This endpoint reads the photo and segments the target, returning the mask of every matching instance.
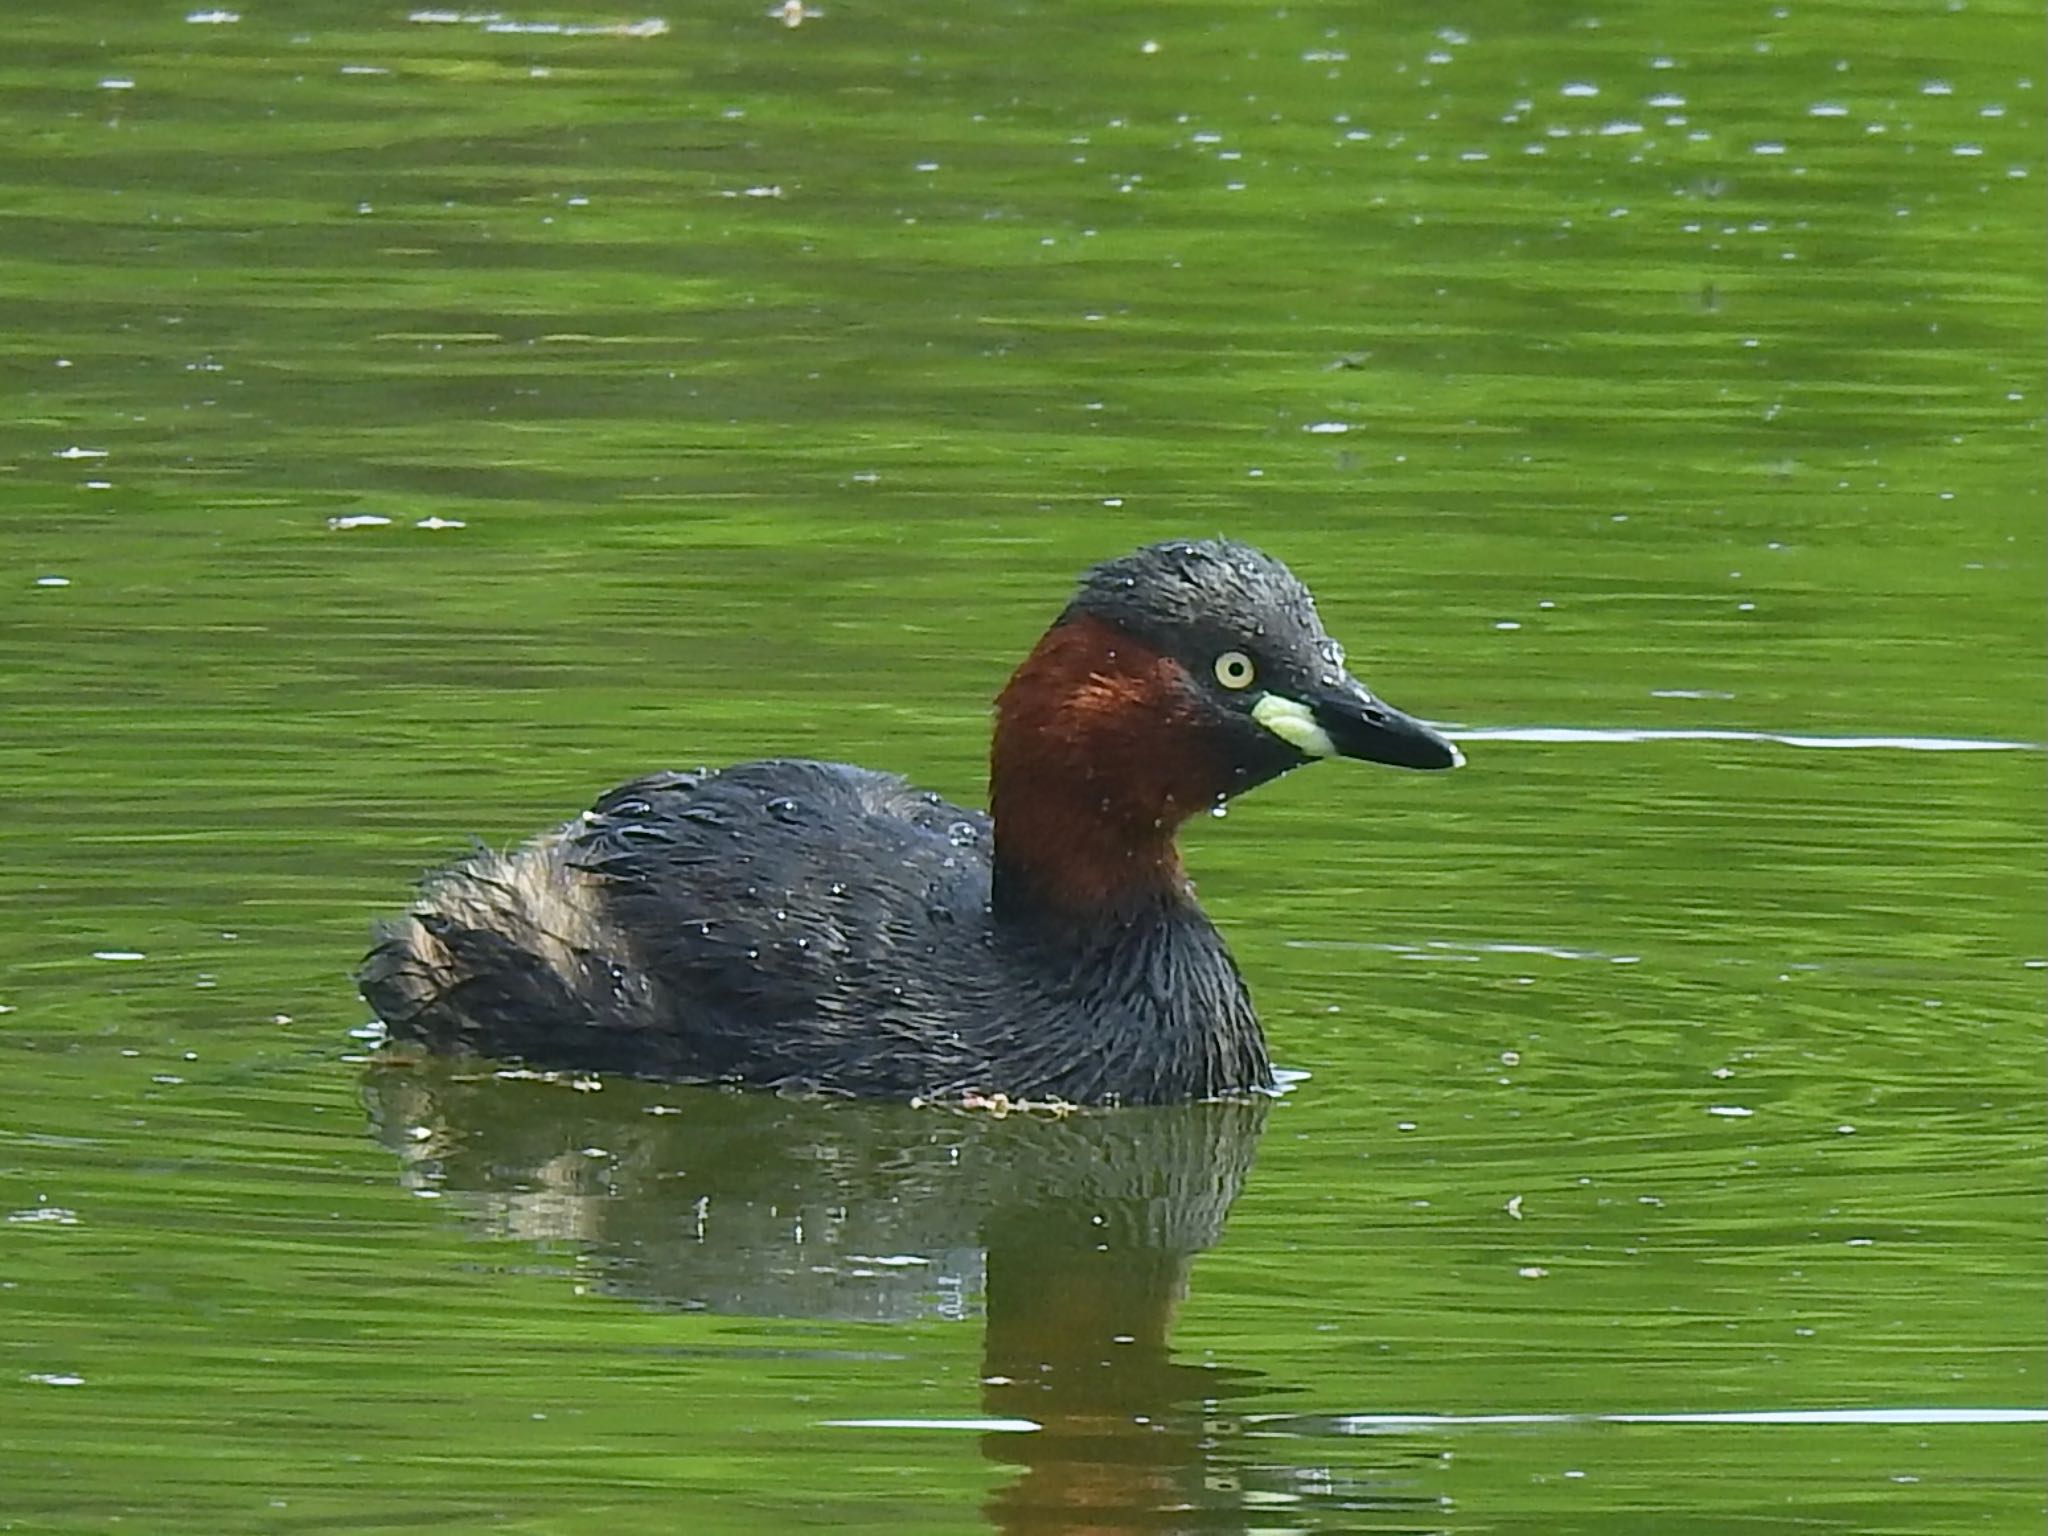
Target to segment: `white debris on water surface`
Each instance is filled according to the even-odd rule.
[[[448,9],[427,9],[410,12],[406,19],[410,23],[434,25],[475,25],[490,33],[574,37],[656,38],[666,35],[670,29],[666,20],[655,18],[626,22],[577,23],[520,20],[497,11],[464,11]]]

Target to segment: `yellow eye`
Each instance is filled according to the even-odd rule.
[[[1253,662],[1247,655],[1239,651],[1228,651],[1219,655],[1214,662],[1214,673],[1219,683],[1230,690],[1242,690],[1252,685],[1256,674]]]

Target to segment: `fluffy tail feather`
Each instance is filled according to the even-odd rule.
[[[436,1049],[474,1049],[498,1056],[540,1060],[556,1053],[578,1026],[642,1025],[648,1016],[645,979],[601,950],[589,878],[564,862],[562,835],[553,833],[507,856],[485,851],[427,880],[412,912],[378,928],[377,941],[356,974],[362,993],[397,1040],[414,1040]]]

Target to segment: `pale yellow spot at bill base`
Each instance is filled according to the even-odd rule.
[[[1309,707],[1297,700],[1269,692],[1261,697],[1251,711],[1252,717],[1262,726],[1307,755],[1318,757],[1333,757],[1338,755],[1336,747],[1327,733],[1316,721]]]

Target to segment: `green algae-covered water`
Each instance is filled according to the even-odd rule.
[[[0,1528],[16,1530],[2035,1532],[2044,1507],[2042,16],[2017,2],[1706,7],[930,5],[436,11],[314,3],[209,10],[85,1],[0,24],[0,1215]],[[1276,1102],[1058,1118],[835,1104],[377,1063],[348,976],[371,922],[431,863],[549,825],[631,772],[785,752],[852,758],[977,801],[990,697],[1087,563],[1153,537],[1224,531],[1293,563],[1376,689],[1459,732],[1472,763],[1453,776],[1319,766],[1190,829],[1188,856],[1297,1082]]]

